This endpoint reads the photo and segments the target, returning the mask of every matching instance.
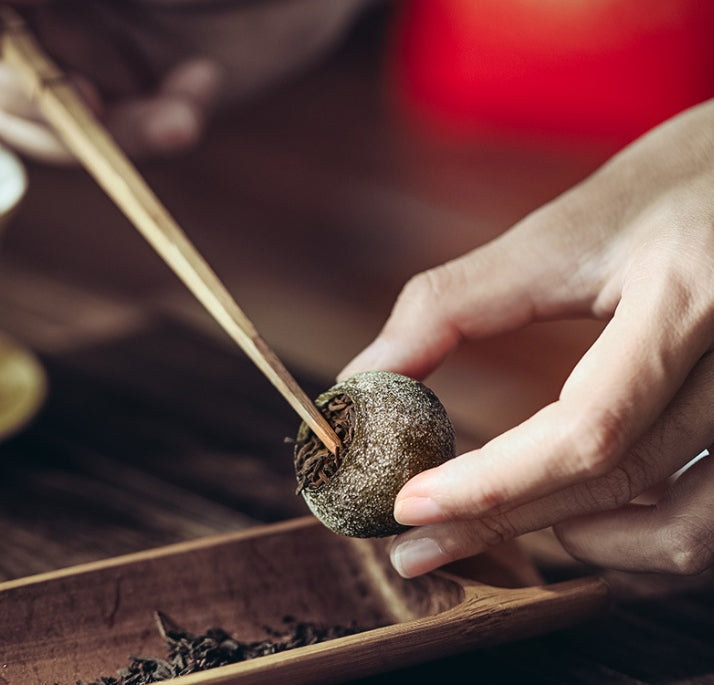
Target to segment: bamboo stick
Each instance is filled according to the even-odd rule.
[[[330,425],[273,352],[212,270],[147,184],[136,168],[77,94],[65,75],[44,52],[19,14],[4,5],[0,10],[0,25],[2,29],[2,57],[17,73],[44,115],[70,150],[138,230],[227,333],[264,374],[332,453],[340,446],[340,441]]]

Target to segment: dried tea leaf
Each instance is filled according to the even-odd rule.
[[[285,629],[281,631],[266,628],[267,638],[261,641],[244,642],[237,640],[221,628],[210,628],[204,634],[195,635],[185,630],[162,612],[155,612],[155,618],[158,629],[167,646],[166,658],[130,656],[131,662],[127,667],[118,670],[116,676],[103,676],[94,681],[77,681],[75,685],[147,685],[176,677],[248,660],[356,633],[364,630],[355,626],[322,626],[307,622],[298,622],[289,616],[284,617]]]
[[[337,384],[318,397],[315,402],[343,442],[336,455],[332,455],[304,422],[299,427],[293,453],[298,492],[302,495],[310,509],[325,526],[338,533],[353,537],[385,537],[405,530],[393,517],[394,501],[399,490],[412,477],[423,470],[437,466],[455,455],[455,434],[447,412],[433,391],[415,379],[387,371],[369,371],[357,374]]]

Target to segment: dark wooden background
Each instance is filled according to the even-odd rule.
[[[37,353],[47,373],[49,393],[34,422],[0,446],[0,579],[10,579],[87,561],[300,515],[307,511],[295,493],[290,448],[283,440],[294,435],[298,421],[284,401],[234,347],[82,171],[28,164],[31,188],[20,212],[5,234],[0,255],[0,327]],[[200,148],[180,158],[143,164],[142,171],[261,331],[312,396],[332,384],[336,372],[375,335],[408,276],[481,244],[594,169],[610,152],[597,146],[527,145],[496,138],[458,147],[426,138],[405,125],[391,104],[385,79],[391,13],[380,8],[361,20],[342,45],[313,67],[218,119]],[[666,590],[648,577],[619,579],[627,590],[603,619],[555,634],[445,660],[400,673],[400,677],[467,679],[482,682],[579,683],[714,683],[714,592],[703,582]],[[520,421],[555,396],[570,367],[598,333],[600,323],[573,321],[540,325],[466,347],[429,379],[455,421],[461,449],[474,445]],[[547,533],[526,538],[548,580],[585,572],[560,554]],[[367,682],[391,682],[394,673]]]

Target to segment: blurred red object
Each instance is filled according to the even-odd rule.
[[[714,0],[406,0],[397,10],[391,52],[391,86],[403,113],[411,115],[435,130],[457,136],[489,131],[604,138],[623,144],[685,108],[714,96]]]

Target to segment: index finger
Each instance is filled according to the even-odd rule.
[[[580,213],[570,209],[568,201],[560,200],[552,206],[541,208],[502,235],[462,256],[416,275],[403,288],[387,321],[375,340],[343,369],[338,378],[343,379],[356,372],[371,369],[386,369],[423,379],[464,339],[474,339],[516,329],[533,321],[586,311],[596,293],[594,279],[581,275],[581,264],[586,263],[588,275],[598,270],[600,246],[563,239],[562,234],[576,231]],[[550,224],[557,224],[562,230],[550,231]]]
[[[659,483],[692,461],[692,454],[703,454],[702,449],[712,441],[714,426],[709,410],[714,399],[714,353],[708,353],[696,366],[681,389],[656,422],[627,454],[617,469],[599,478],[579,483],[549,495],[506,510],[464,520],[444,522],[413,528],[397,536],[391,552],[392,562],[400,574],[406,577],[418,575],[455,560],[478,554],[509,539],[564,522],[556,531],[567,550],[582,560],[599,565],[644,570],[672,570],[689,573],[698,571],[712,556],[702,555],[711,538],[707,521],[711,489],[706,470],[689,479],[682,478],[656,507],[621,503],[631,502],[636,495]],[[685,481],[690,484],[685,493],[679,486]]]
[[[664,409],[708,346],[708,315],[689,298],[672,297],[673,278],[661,278],[658,283],[635,279],[634,286],[626,288],[614,317],[569,377],[558,400],[545,407],[529,419],[486,444],[482,449],[459,456],[437,468],[418,474],[401,489],[395,504],[395,518],[406,525],[420,525],[479,517],[494,511],[508,509],[608,472],[618,463],[627,450]]]

